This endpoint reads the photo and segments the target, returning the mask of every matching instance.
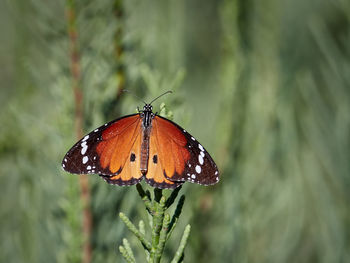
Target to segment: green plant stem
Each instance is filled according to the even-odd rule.
[[[190,233],[190,225],[187,225],[184,232],[178,249],[171,263],[177,263],[182,261],[184,256],[184,250],[187,243],[188,238]]]
[[[181,213],[183,205],[185,200],[185,196],[183,195],[182,195],[179,200],[173,216],[169,224],[168,229],[167,239],[169,239],[173,231],[176,226],[176,224]]]
[[[143,200],[147,210],[149,213],[153,214],[153,208],[151,200],[150,195],[145,192],[140,184],[137,184],[136,187],[139,194],[142,200]]]
[[[161,196],[161,191],[155,189],[154,194],[155,192],[155,198],[154,202],[155,212],[153,216],[152,237],[152,246],[150,258],[151,262],[160,262],[160,256],[156,253],[159,242],[160,234],[163,224],[164,215],[165,209],[165,203],[166,199],[165,196]],[[158,202],[159,198],[160,200],[158,204]]]
[[[165,243],[167,239],[168,229],[170,221],[170,216],[169,214],[165,214],[161,231],[160,232],[159,238],[159,242],[155,252],[156,254],[155,258],[160,259],[164,249]]]
[[[123,240],[123,245],[126,251],[130,258],[133,262],[136,262],[133,252],[127,239],[125,237]]]
[[[126,216],[125,214],[121,213],[119,213],[119,215],[120,217],[129,229],[141,242],[144,247],[148,250],[151,251],[151,247],[152,249],[150,242],[146,240],[145,236],[140,232]]]
[[[143,221],[141,219],[139,222],[139,230],[141,234],[145,235],[145,225]]]
[[[124,258],[128,263],[135,263],[136,261],[128,252],[126,248],[123,246],[119,246],[119,250],[122,255]]]

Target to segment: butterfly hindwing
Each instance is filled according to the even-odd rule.
[[[132,185],[137,183],[141,181],[142,177],[140,170],[140,160],[141,152],[140,154],[141,144],[141,133],[137,131],[139,131],[140,127],[140,122],[136,128],[134,132],[134,136],[129,141],[129,136],[125,134],[125,135],[118,138],[119,145],[116,145],[124,149],[112,157],[111,164],[115,167],[121,167],[121,171],[114,175],[100,175],[105,181],[111,184],[124,185]],[[120,158],[121,155],[124,158]],[[124,144],[124,147],[121,145]]]
[[[157,128],[157,124],[153,121],[152,131],[150,137],[149,157],[148,164],[148,171],[145,177],[146,182],[154,187],[165,189],[163,188],[176,188],[184,182],[178,182],[169,180],[165,175],[165,170],[169,173],[176,172],[176,167],[174,159],[177,157],[173,155],[176,154],[174,147],[170,149],[172,146],[173,141],[168,139],[171,137],[161,138],[158,137]],[[161,143],[168,145],[167,151],[161,151],[165,148],[159,146],[160,142]]]

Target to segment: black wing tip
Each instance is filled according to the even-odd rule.
[[[67,165],[67,160],[68,162],[67,156],[65,156],[62,161],[61,164],[61,168],[66,172],[70,172],[66,169],[68,168]]]
[[[72,166],[72,164],[71,164],[68,156],[66,155],[63,159],[61,163],[61,169],[66,172],[68,173],[75,174],[87,174],[83,171],[81,171],[77,169],[72,169],[74,168],[78,168],[78,166]]]

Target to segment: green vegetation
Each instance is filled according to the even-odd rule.
[[[192,225],[185,251],[185,262],[350,262],[350,160],[350,2],[345,0],[288,0],[284,1],[202,0],[129,1],[113,0],[70,0],[64,1],[8,0],[0,2],[1,51],[0,56],[0,201],[0,263],[82,262],[86,234],[82,231],[85,208],[89,208],[92,216],[91,249],[92,262],[124,262],[119,248],[137,262],[145,262],[144,249],[118,216],[121,211],[133,222],[150,222],[135,187],[109,186],[95,175],[88,176],[90,199],[87,207],[81,196],[79,176],[65,173],[60,167],[61,158],[77,139],[74,85],[82,92],[82,129],[87,132],[112,119],[134,112],[144,104],[120,89],[127,88],[148,102],[168,89],[175,91],[154,103],[154,111],[164,111],[199,140],[212,155],[221,172],[221,180],[218,185],[207,187],[187,183],[180,189],[186,200],[175,229],[164,247],[162,262],[172,262],[187,224]],[[79,74],[72,78],[72,66],[75,62],[80,68]],[[74,23],[69,22],[69,9],[75,12]],[[75,29],[77,34],[75,50],[71,45]],[[75,61],[71,51],[76,50],[79,60]],[[142,223],[137,229],[150,230]],[[144,183],[149,191],[154,191]]]
[[[185,198],[183,194],[177,203],[175,210],[172,217],[170,215],[167,211],[174,202],[181,188],[181,186],[172,191],[170,195],[163,194],[163,190],[155,188],[153,198],[148,190],[145,192],[140,184],[137,184],[137,189],[141,198],[144,202],[146,210],[149,214],[149,222],[151,229],[151,242],[146,239],[144,223],[141,219],[139,225],[139,229],[133,224],[125,214],[121,213],[119,215],[125,224],[129,229],[140,241],[145,251],[145,261],[152,263],[156,263],[161,261],[163,251],[164,251],[165,244],[169,239],[175,228],[182,210]],[[184,255],[184,251],[190,232],[190,225],[187,225],[184,232],[179,246],[172,261],[172,263],[182,262]],[[123,244],[125,245],[118,247],[121,253],[127,262],[135,262],[134,254],[127,240],[123,238]]]

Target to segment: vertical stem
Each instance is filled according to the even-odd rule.
[[[161,258],[164,248],[167,238],[167,236],[169,229],[168,229],[170,221],[170,216],[169,214],[165,214],[163,221],[162,228],[160,232],[159,238],[159,242],[156,251],[156,258]]]
[[[154,193],[154,210],[152,232],[152,247],[150,255],[150,262],[155,263],[160,262],[160,255],[157,254],[157,248],[159,243],[160,233],[161,230],[163,226],[164,215],[165,211],[165,204],[166,200],[165,196],[162,196],[162,191],[159,189],[155,188]]]
[[[144,203],[149,215],[150,222],[150,226],[152,230],[151,235],[151,242],[148,241],[145,235],[144,223],[141,220],[139,224],[139,229],[131,222],[125,214],[121,213],[119,215],[122,220],[132,233],[139,239],[145,250],[147,262],[152,263],[159,263],[163,253],[165,245],[171,234],[181,213],[181,209],[185,198],[182,196],[178,202],[172,220],[169,214],[164,212],[174,203],[176,197],[181,189],[174,190],[168,198],[163,194],[161,189],[155,188],[153,200],[151,198],[148,190],[144,191],[140,183],[136,187],[139,194]],[[179,247],[173,261],[172,262],[177,263],[182,262],[184,255],[184,251],[189,234],[190,226],[188,225],[185,230]],[[125,259],[129,262],[132,252],[127,253],[127,247],[124,243],[124,247],[120,247],[120,251]]]
[[[122,57],[124,51],[124,47],[122,42],[123,28],[123,19],[124,15],[123,4],[123,0],[115,0],[114,5],[114,13],[116,17],[118,24],[115,35],[114,39],[115,45],[114,47],[115,51],[115,55],[117,63],[117,67],[116,76],[118,81],[116,99],[120,97],[125,86],[125,68],[124,63]]]
[[[174,258],[171,262],[171,263],[175,263],[182,262],[184,257],[184,250],[187,243],[188,238],[190,233],[190,225],[187,225],[184,232],[182,237],[180,243],[179,247],[175,254]]]
[[[76,17],[75,0],[66,0],[66,16],[68,27],[69,42],[70,54],[71,71],[72,79],[72,87],[74,92],[75,102],[75,129],[77,138],[80,139],[83,135],[83,94],[80,85],[81,78],[80,71],[79,51],[77,39]],[[83,237],[84,237],[82,262],[87,263],[91,262],[91,249],[90,240],[92,220],[90,208],[90,193],[89,188],[88,179],[85,174],[79,177],[79,181],[81,192],[81,200],[83,207]]]

